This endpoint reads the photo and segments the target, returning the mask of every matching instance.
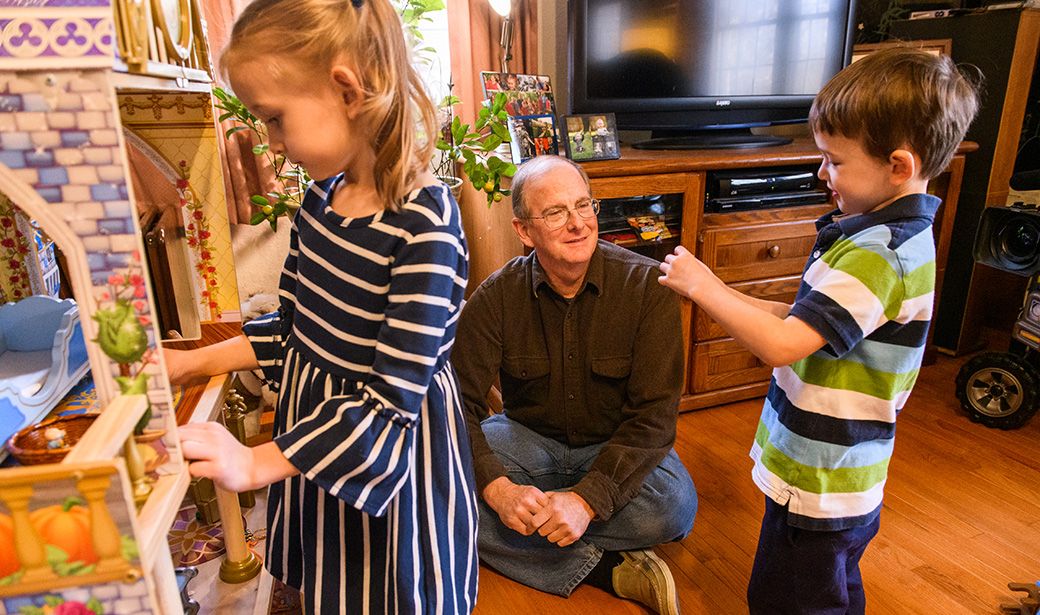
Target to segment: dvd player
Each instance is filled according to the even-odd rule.
[[[713,172],[708,174],[708,196],[712,198],[722,198],[749,195],[758,195],[776,192],[792,192],[816,189],[817,181],[814,169],[794,168],[796,169],[745,170]]]
[[[705,212],[713,213],[773,208],[827,203],[829,195],[826,190],[808,190],[806,191],[785,192],[722,198],[707,198],[705,205]]]
[[[815,167],[788,167],[767,169],[719,171],[707,173],[705,211],[710,213],[761,209],[826,203],[829,199],[829,193],[823,189],[815,174]]]

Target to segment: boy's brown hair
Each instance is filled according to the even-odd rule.
[[[896,149],[909,149],[921,159],[920,177],[930,180],[945,170],[964,136],[979,107],[978,78],[969,79],[947,55],[938,56],[910,46],[897,46],[872,53],[843,69],[823,87],[813,102],[809,117],[809,126],[814,133],[832,134],[859,140],[867,153],[884,161]]]

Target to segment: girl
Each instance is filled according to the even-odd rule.
[[[255,0],[238,19],[221,63],[236,94],[267,126],[271,150],[303,165],[315,181],[291,227],[290,249],[281,277],[279,311],[246,324],[243,336],[194,351],[166,351],[166,367],[173,383],[186,383],[229,371],[260,368],[279,396],[273,441],[251,449],[240,445],[218,424],[189,425],[178,430],[192,476],[209,477],[227,490],[243,491],[269,484],[267,566],[274,576],[300,590],[306,611],[324,613],[469,613],[475,604],[477,580],[476,507],[469,448],[455,374],[448,359],[466,283],[467,253],[458,208],[447,189],[428,172],[435,132],[433,108],[410,62],[398,16],[387,0]]]

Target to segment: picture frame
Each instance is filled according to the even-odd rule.
[[[562,123],[565,148],[567,157],[576,161],[610,160],[620,158],[620,146],[614,113],[600,113],[598,114],[582,114],[565,116]]]
[[[511,138],[510,149],[513,163],[518,164],[540,154],[557,154],[559,150],[559,132],[557,127],[555,101],[549,75],[535,75],[482,71],[480,75],[485,97],[489,99],[499,93],[505,93],[507,100],[505,109],[509,117],[508,126]]]
[[[875,51],[886,48],[904,46],[910,46],[922,49],[936,55],[950,55],[952,52],[952,39],[921,39],[919,40],[895,41],[886,41],[877,43],[861,44],[854,45],[850,60],[850,64],[855,62]]]

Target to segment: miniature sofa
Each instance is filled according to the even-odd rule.
[[[43,418],[90,369],[77,305],[73,299],[60,300],[47,296],[31,296],[19,301],[0,305],[0,443],[5,442],[20,429]]]

